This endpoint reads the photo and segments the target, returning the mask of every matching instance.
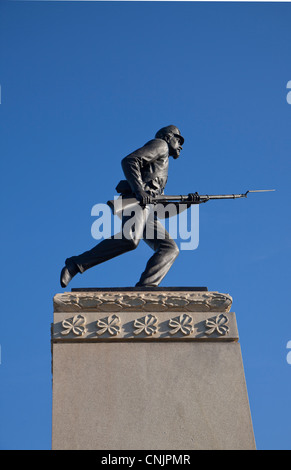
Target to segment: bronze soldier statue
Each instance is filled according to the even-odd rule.
[[[111,237],[102,241],[90,250],[78,255],[66,259],[64,267],[61,272],[61,286],[65,288],[77,273],[82,273],[92,267],[136,248],[142,238],[155,252],[147,263],[146,267],[136,286],[158,286],[171,267],[179,252],[178,248],[175,242],[158,219],[152,212],[151,201],[156,197],[163,194],[168,176],[169,156],[178,159],[184,140],[178,128],[172,124],[159,130],[154,138],[138,149],[124,158],[121,163],[126,180],[121,180],[116,189],[123,196],[135,196],[142,208],[135,218],[134,225],[124,230],[130,217],[122,216],[122,226],[120,234]],[[192,198],[199,200],[199,195],[195,193]],[[148,232],[154,236],[147,236]]]

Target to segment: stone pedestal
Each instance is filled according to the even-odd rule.
[[[232,302],[230,295],[188,288],[132,289],[85,289],[55,295],[54,300],[54,321],[52,327],[53,385],[53,421],[52,449],[144,450],[255,449],[255,445],[235,316],[230,310]]]

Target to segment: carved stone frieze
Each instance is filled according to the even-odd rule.
[[[215,340],[232,341],[238,341],[238,335],[234,313],[221,314],[223,313],[210,314],[203,312],[195,312],[191,314],[181,312],[177,317],[173,312],[150,314],[142,317],[140,312],[124,312],[118,316],[114,313],[103,316],[105,313],[95,312],[86,312],[72,316],[68,313],[55,313],[52,335],[52,341],[77,341],[128,340],[132,340],[136,341],[141,340],[196,340],[211,341]]]
[[[85,311],[108,312],[112,313],[117,312],[135,311],[146,312],[163,312],[172,311],[195,312],[229,312],[232,304],[232,299],[230,295],[216,292],[209,292],[199,291],[193,292],[177,291],[173,292],[169,291],[157,292],[153,291],[145,292],[133,292],[89,292],[69,292],[55,295],[54,300],[54,312],[78,312]]]
[[[68,293],[58,294],[54,297],[54,321],[52,331],[52,341],[92,341],[96,342],[109,341],[159,341],[163,340],[178,341],[182,340],[187,341],[238,341],[238,336],[235,315],[229,311],[233,300],[229,295],[216,292],[187,290],[137,291],[133,290],[121,291],[114,290],[76,291]]]

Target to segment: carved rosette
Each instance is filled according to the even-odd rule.
[[[86,318],[82,315],[75,315],[73,318],[67,319],[62,322],[62,325],[63,329],[61,332],[62,335],[68,335],[68,334],[72,333],[76,336],[82,336],[86,331],[85,324],[86,326]]]
[[[180,319],[171,319],[169,322],[169,326],[174,329],[169,333],[172,335],[176,334],[180,331],[185,335],[190,335],[193,331],[194,330],[193,319],[192,317],[186,314],[182,314],[179,318]]]
[[[101,335],[107,332],[112,336],[117,336],[120,332],[120,318],[116,315],[114,314],[110,316],[105,320],[101,319],[97,321],[97,326],[99,329],[97,332],[98,335]]]
[[[143,319],[136,319],[134,322],[134,326],[135,330],[133,331],[134,335],[138,335],[144,332],[146,335],[150,336],[154,335],[157,331],[158,320],[156,316],[152,315],[148,315]]]
[[[205,323],[208,329],[206,332],[207,335],[210,335],[214,333],[218,333],[220,335],[225,335],[229,333],[229,329],[228,325],[229,321],[228,317],[225,315],[221,314],[216,316],[216,318],[212,319],[207,319]]]

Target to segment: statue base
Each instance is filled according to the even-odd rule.
[[[77,289],[54,296],[54,321],[52,326],[53,402],[52,449],[142,450],[255,449],[255,444],[235,315],[230,310],[233,301],[229,295],[216,292],[208,292],[206,288],[158,288],[152,289],[132,288],[109,289]]]

